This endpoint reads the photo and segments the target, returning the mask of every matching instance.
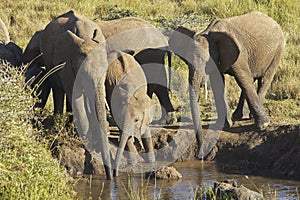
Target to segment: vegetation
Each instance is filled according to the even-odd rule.
[[[33,110],[34,100],[31,96],[31,91],[24,89],[24,78],[20,71],[13,67],[5,64],[0,64],[0,95],[1,99],[0,110],[1,110],[0,123],[0,199],[71,199],[75,196],[71,187],[70,178],[56,160],[52,156],[43,138],[39,137],[39,131],[33,128],[30,121],[34,118],[34,114]]]

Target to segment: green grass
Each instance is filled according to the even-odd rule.
[[[50,151],[47,147],[47,142],[40,136],[40,132],[32,127],[31,121],[34,117],[33,107],[34,101],[30,94],[29,90],[24,89],[24,79],[20,72],[11,66],[0,64],[0,95],[1,99],[0,110],[1,110],[0,123],[0,199],[72,199],[75,195],[72,189],[71,183],[72,179],[68,176],[63,168],[59,166],[58,161],[53,158]]]

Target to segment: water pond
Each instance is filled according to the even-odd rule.
[[[200,185],[197,189],[212,187],[214,182],[231,179],[235,179],[238,184],[242,184],[250,189],[262,191],[266,199],[299,199],[300,181],[294,181],[268,178],[257,176],[249,176],[248,180],[245,175],[229,174],[222,173],[217,170],[216,164],[212,162],[191,161],[189,162],[182,162],[174,163],[173,166],[182,174],[183,178],[178,180],[164,180],[146,179],[138,174],[131,174],[123,173],[116,179],[112,181],[107,181],[104,176],[92,176],[80,178],[76,186],[76,190],[80,199],[129,199],[137,195],[145,199],[193,199],[195,192],[195,188]]]

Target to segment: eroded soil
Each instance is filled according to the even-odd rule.
[[[299,126],[291,125],[286,125],[282,126],[272,125],[264,130],[256,130],[249,121],[243,121],[235,123],[233,127],[225,131],[220,131],[216,143],[208,154],[204,158],[204,160],[211,161],[215,161],[220,171],[230,173],[251,174],[300,180],[300,131]],[[157,152],[156,156],[158,161],[185,161],[198,159],[198,149],[191,124],[179,124],[175,126],[152,126],[154,146]],[[84,149],[82,145],[76,145],[64,144],[60,149],[58,154],[62,165],[64,165],[69,172],[74,175],[90,173],[97,174],[103,172],[101,164],[100,156],[93,156]],[[204,125],[204,136],[212,133],[208,125]],[[116,134],[110,139],[116,144]],[[110,149],[114,156],[116,147]],[[122,166],[126,165],[126,160],[124,157]]]

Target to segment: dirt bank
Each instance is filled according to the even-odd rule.
[[[270,176],[300,180],[300,133],[299,126],[290,125],[280,126],[272,125],[266,129],[261,131],[254,128],[250,122],[244,121],[236,124],[228,130],[219,132],[215,145],[212,145],[212,150],[206,155],[204,159],[210,161],[215,161],[220,171],[224,172]],[[162,127],[156,126],[152,127],[154,146],[157,151],[156,158],[160,161],[184,161],[197,159],[198,153],[198,149],[192,128],[189,124],[178,124],[178,126],[166,126]],[[100,155],[92,156],[85,150],[82,145],[73,145],[67,144],[61,146],[57,154],[62,165],[66,166],[66,169],[72,174],[80,174],[87,173],[100,174],[102,170]],[[204,135],[213,134],[207,126],[204,126]],[[126,159],[123,159],[123,165],[126,165]],[[113,140],[115,144],[116,139],[114,134]]]

